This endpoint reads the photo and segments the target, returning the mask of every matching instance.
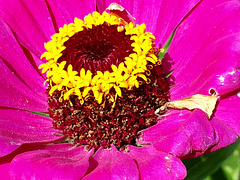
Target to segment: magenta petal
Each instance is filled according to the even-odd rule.
[[[223,74],[219,75],[218,74],[218,78],[214,77],[216,78],[213,80],[214,83],[211,84],[214,84],[209,86],[213,88],[219,95],[226,94],[235,90],[239,89],[240,87],[240,66],[232,69],[228,72],[225,71]],[[217,82],[214,82],[215,79]],[[239,36],[240,38],[240,34],[239,32]],[[240,52],[240,49],[239,50]]]
[[[139,178],[139,172],[136,163],[127,155],[118,151],[113,145],[111,150],[100,148],[93,157],[92,161],[94,161],[97,163],[97,167],[84,178],[85,179],[97,179],[99,180],[104,179],[102,180],[109,179],[125,179],[138,180]]]
[[[186,171],[185,167],[180,160],[174,156],[164,152],[158,151],[152,146],[139,147],[129,146],[129,153],[125,153],[130,155],[137,163],[139,168],[140,174],[140,179],[157,179],[166,180],[173,179],[175,180],[180,179],[184,179],[186,175]]]
[[[0,157],[4,156],[12,152],[18,148],[20,147],[20,145],[12,144],[11,139],[10,139],[7,137],[1,136],[0,134]],[[0,132],[1,134],[1,129]]]
[[[93,150],[89,151],[84,150],[84,146],[74,148],[68,144],[60,144],[58,145],[50,145],[46,146],[46,149],[27,152],[23,153],[19,155],[14,158],[11,164],[10,169],[11,174],[14,179],[72,179],[79,179],[83,177],[87,170],[89,165],[89,157],[93,154]]]
[[[182,112],[173,112],[166,117],[164,117],[164,120],[156,125],[142,131],[141,132],[141,136],[139,140],[138,139],[138,143],[143,144],[148,144],[150,143],[154,145],[158,150],[166,152],[169,152],[179,157],[183,156],[191,152],[191,146],[189,138],[186,133],[182,130],[182,128],[185,123],[184,121],[188,118],[188,113],[186,112],[180,113]]]
[[[1,96],[0,101],[1,106],[2,106],[19,109],[44,112],[47,110],[47,103],[46,98],[43,94],[43,88],[39,89],[39,93],[38,91],[33,89],[35,87],[28,86],[18,73],[10,67],[6,66],[9,64],[5,61],[5,63],[0,57],[0,68],[1,66],[2,73],[0,73],[0,87],[1,85],[0,92]],[[23,76],[24,74],[25,73],[20,74]],[[31,77],[28,78],[31,79]],[[32,80],[34,79],[33,77]],[[42,91],[42,96],[41,94]]]
[[[218,143],[210,149],[210,152],[215,151],[219,149],[227,146],[235,142],[238,138],[237,134],[222,121],[216,118],[213,118],[211,121],[211,123],[213,126],[216,132],[218,133],[219,139]]]
[[[166,152],[170,152],[175,155],[179,157],[185,156],[187,154],[196,151],[201,151],[203,152],[218,142],[218,137],[214,130],[205,113],[197,109],[193,111],[177,111],[179,110],[172,111],[165,117],[162,118],[158,124],[152,127],[142,131],[142,135],[138,142],[144,144],[151,143],[157,149]]]
[[[145,23],[147,27],[147,31],[152,32],[156,38],[156,43],[158,47],[159,44],[164,45],[170,35],[178,24],[184,17],[200,0],[181,0],[177,1],[173,0],[155,0],[151,1],[147,0],[130,0],[126,1],[116,0],[114,2],[119,4],[129,11],[134,18],[136,18],[136,23],[138,24]],[[101,1],[97,0],[97,4],[99,8],[100,12],[106,9],[112,2],[111,0]]]
[[[180,22],[192,9],[194,7],[201,1],[199,0],[177,0],[179,1],[171,0],[162,0],[162,3],[160,8],[156,6],[157,7],[152,7],[155,11],[153,15],[157,12],[159,12],[159,14],[156,19],[156,21],[155,22],[155,18],[145,17],[142,22],[149,22],[148,18],[152,20],[149,26],[151,27],[150,32],[151,32],[155,35],[156,39],[156,43],[159,47],[159,44],[163,46],[166,42],[169,37],[172,33],[173,31]],[[139,15],[140,14],[142,19],[145,13],[141,13],[139,11]],[[145,12],[147,9],[144,8]],[[149,1],[147,1],[150,5]],[[154,3],[153,6],[155,6]]]
[[[10,153],[4,156],[0,157],[0,164],[3,164],[10,163],[15,156],[22,153],[29,151],[37,150],[45,148],[46,145],[41,143],[34,143],[32,144],[25,144],[21,145],[21,146]],[[9,144],[6,145],[9,146]]]
[[[239,124],[240,116],[239,110],[240,104],[240,98],[238,95],[234,95],[234,96],[226,98],[227,99],[222,99],[217,107],[217,112],[216,110],[215,117],[220,121],[221,121],[229,127],[239,136],[240,136],[240,122]]]
[[[90,13],[91,13],[96,10],[96,4],[94,0],[83,1],[75,0],[68,1],[64,0],[49,0],[48,3],[50,4],[48,4],[53,16],[56,23],[56,25],[58,28],[63,26],[65,24],[73,23],[75,17],[82,19],[87,15]]]
[[[1,164],[0,167],[0,179],[3,180],[10,180],[11,178],[10,173],[9,175],[10,163],[5,163],[7,164]]]
[[[44,52],[44,48],[43,44],[48,41],[55,32],[50,14],[44,0],[33,1],[23,0],[10,0],[6,1],[0,1],[0,17],[7,22],[7,23],[13,30],[16,34],[20,43],[28,49],[33,52],[39,57]]]
[[[173,59],[172,69],[174,69],[172,76],[175,78],[174,86],[171,90],[171,99],[174,100],[193,95],[193,93],[197,93],[208,94],[209,89],[212,88],[216,89],[220,93],[226,93],[227,91],[236,89],[239,85],[239,81],[235,82],[238,77],[239,79],[240,53],[240,45],[239,47],[240,40],[239,36],[240,30],[239,18],[240,4],[238,1],[220,1],[210,0],[208,1],[203,1],[184,21],[177,30],[168,52],[170,57]],[[235,72],[234,76],[228,76],[227,74]],[[221,81],[225,78],[223,82]]]
[[[21,46],[16,39],[14,35],[9,27],[4,21],[0,20],[0,29],[3,36],[0,37],[0,47],[1,45],[0,54],[1,58],[2,58],[6,65],[10,69],[16,74],[17,74],[21,75],[22,81],[24,81],[27,86],[31,86],[34,90],[38,91],[42,90],[43,92],[40,93],[44,93],[45,91],[42,84],[45,81],[40,73],[36,64],[34,64],[34,60],[27,50],[22,47]]]
[[[26,143],[47,142],[56,140],[62,137],[59,136],[54,135],[60,132],[57,132],[59,131],[53,129],[51,119],[46,117],[41,116],[27,112],[18,110],[8,109],[0,109],[0,147],[1,151],[0,152],[0,156],[3,156],[10,153],[21,145]]]
[[[0,30],[3,36],[0,37],[0,65],[2,72],[0,75],[0,83],[1,87],[0,91],[1,95],[0,102],[1,106],[3,106],[21,109],[36,111],[46,111],[47,104],[46,99],[46,92],[45,88],[43,84],[44,80],[37,67],[34,60],[26,50],[23,51],[22,47],[18,43],[13,34],[11,30],[5,22],[0,19]]]
[[[210,59],[215,57],[215,61],[208,66],[198,80],[198,84],[202,84],[201,88],[201,93],[202,92],[204,91],[202,89],[207,90],[213,89],[219,95],[223,95],[236,90],[240,88],[240,60],[239,62],[240,56],[240,49],[239,45],[240,41],[240,33],[236,33],[238,34],[231,35],[218,41],[213,47],[217,49],[211,53],[210,52],[206,58]],[[229,48],[226,49],[226,44]],[[229,50],[230,48],[231,46],[231,50]],[[218,52],[220,51],[221,53]]]

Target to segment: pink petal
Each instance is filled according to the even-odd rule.
[[[21,145],[25,143],[29,143],[44,142],[54,141],[61,138],[61,136],[57,136],[55,135],[60,133],[58,131],[53,129],[52,127],[52,123],[51,119],[43,116],[38,115],[23,111],[10,109],[0,109],[0,147],[1,151],[0,152],[0,156],[3,156],[10,153]]]
[[[159,178],[163,180],[176,179],[174,180],[180,179],[184,179],[186,175],[186,171],[185,167],[179,159],[174,156],[164,152],[158,151],[152,146],[139,147],[129,146],[129,153],[125,153],[130,155],[137,163],[139,168],[141,179],[159,179]]]
[[[69,1],[63,0],[50,0],[46,2],[48,3],[47,4],[52,16],[54,17],[54,22],[57,28],[63,27],[64,23],[65,24],[73,23],[75,17],[82,19],[87,15],[90,13],[91,13],[96,10],[96,4],[94,0],[87,0],[89,1],[81,0],[83,1],[75,0],[67,0]]]
[[[38,93],[25,83],[19,74],[15,70],[10,67],[7,67],[7,62],[2,61],[1,57],[0,59],[0,66],[2,70],[2,72],[0,75],[0,86],[3,88],[0,88],[0,93],[1,95],[0,102],[2,106],[13,108],[34,111],[38,111],[43,112],[47,111],[47,99],[43,95],[40,95],[41,91]],[[21,74],[22,75],[25,73]]]
[[[48,8],[44,0],[35,1],[21,0],[9,0],[7,1],[1,1],[0,6],[0,17],[7,22],[7,23],[12,29],[15,32],[17,37],[21,44],[31,51],[35,53],[39,57],[44,51],[44,42],[50,41],[50,38],[55,32],[52,22],[51,16],[49,12]]]
[[[6,163],[8,164],[0,164],[0,179],[3,180],[10,180],[12,178],[9,173],[9,171],[10,163]]]
[[[151,1],[145,0],[133,0],[125,1],[117,0],[113,2],[120,4],[132,14],[132,16],[136,18],[136,23],[139,24],[145,23],[147,27],[147,31],[152,32],[156,38],[156,43],[158,47],[161,43],[162,47],[175,28],[186,15],[200,0],[181,0],[177,1],[173,0],[155,0]],[[111,0],[101,1],[97,0],[97,5],[100,11],[101,12],[107,8],[112,2]]]
[[[216,118],[213,118],[211,121],[211,123],[213,126],[215,130],[218,134],[219,138],[219,142],[209,150],[208,151],[210,152],[215,151],[219,149],[223,148],[235,142],[238,138],[237,134],[222,121]]]
[[[45,149],[27,152],[21,154],[15,157],[12,162],[10,166],[10,172],[14,179],[72,179],[81,179],[86,172],[89,165],[89,157],[93,154],[93,150],[89,151],[84,150],[84,146],[74,148],[69,144],[59,144],[57,145],[49,145],[45,147]]]
[[[134,179],[138,180],[139,178],[139,172],[136,163],[127,155],[118,151],[113,145],[111,150],[105,150],[102,148],[99,149],[93,157],[91,161],[90,162],[90,168],[94,170],[90,172],[89,173],[84,179],[97,179],[99,180],[104,179],[102,180],[109,179],[129,179],[134,180]],[[95,165],[95,169],[92,168],[94,168]],[[92,161],[92,166],[91,164]]]
[[[229,127],[239,136],[240,136],[240,122],[239,124],[240,116],[239,110],[240,104],[240,98],[238,95],[234,95],[234,96],[226,98],[227,99],[222,99],[217,107],[217,110],[214,116],[220,121],[221,121]]]
[[[138,142],[142,144],[146,144],[150,143],[157,149],[165,152],[169,152],[179,157],[185,156],[185,155],[195,151],[201,151],[203,152],[218,142],[218,137],[214,130],[205,113],[201,110],[195,109],[193,112],[185,110],[183,111],[174,110],[176,111],[170,111],[170,114],[162,118],[158,124],[147,129],[143,130],[140,138]]]
[[[4,21],[0,20],[0,29],[2,36],[0,36],[0,65],[2,72],[0,75],[0,84],[2,88],[0,90],[1,96],[0,100],[1,106],[3,106],[21,109],[36,111],[46,111],[47,104],[46,99],[46,89],[43,84],[45,80],[38,70],[37,66],[34,59],[31,55],[31,53],[21,47],[18,42],[13,35],[11,30],[8,26]],[[8,101],[5,100],[8,99]]]
[[[210,121],[218,137],[218,142],[212,147],[205,152],[195,152],[186,156],[186,157],[183,158],[190,158],[195,157],[220,149],[229,145],[235,142],[240,134],[240,126],[239,122],[240,116],[239,110],[240,104],[240,97],[237,95],[231,95],[231,94],[226,96],[222,96],[220,100],[218,105],[217,105],[215,113],[214,113],[212,118]]]
[[[212,152],[220,149],[230,145],[231,144],[237,141],[238,137],[236,133],[226,124],[222,121],[215,117],[214,116],[211,120],[211,123],[214,128],[216,133],[218,137],[218,143],[211,147],[207,150],[205,152],[199,151],[196,152],[196,151],[186,155],[187,156],[183,157],[184,159],[187,158],[187,159],[196,157]]]
[[[183,98],[198,93],[207,94],[211,87],[221,94],[234,90],[240,86],[239,81],[235,81],[240,77],[239,72],[240,60],[240,37],[239,39],[240,28],[239,19],[240,3],[236,1],[220,1],[210,0],[208,1],[203,1],[178,28],[168,52],[171,59],[173,59],[173,63],[171,69],[174,69],[172,76],[174,77],[174,84],[171,90],[171,99],[174,100]],[[225,84],[222,84],[222,75],[225,79]],[[167,66],[166,58],[164,62],[163,67]],[[233,77],[228,75],[234,72],[236,72]]]
[[[240,89],[240,80],[239,82],[240,76],[240,63],[237,58],[240,58],[240,47],[239,49],[235,48],[236,52],[236,54],[232,53],[227,55],[235,56],[238,53],[238,57],[229,57],[228,59],[226,54],[225,59],[219,60],[206,70],[203,75],[199,80],[203,85],[202,89],[208,89],[215,92],[219,95],[224,95],[235,90]],[[235,38],[238,37],[240,43],[240,33],[237,35],[228,37],[225,42],[233,41],[234,43]],[[204,81],[203,81],[205,77],[204,76],[213,77],[206,81],[206,79],[204,84]],[[226,65],[226,61],[225,63],[226,60],[229,64],[227,68],[225,67]],[[222,42],[222,49],[225,45],[224,41]],[[209,71],[209,70],[213,70],[215,68],[217,70],[213,71]],[[234,44],[235,43],[231,44],[234,45]],[[211,68],[211,67],[215,67],[213,68]]]
[[[8,139],[10,138],[6,137],[0,135],[0,151],[1,149],[0,153],[0,157],[4,156],[12,152],[21,146],[21,145],[12,144],[12,142]],[[1,130],[0,132],[1,134]]]
[[[20,147],[13,151],[11,153],[4,156],[0,157],[0,164],[6,164],[11,162],[13,158],[19,154],[29,151],[37,150],[45,148],[46,145],[42,144],[35,143],[31,144],[24,144],[20,146]],[[8,144],[7,146],[9,146]]]

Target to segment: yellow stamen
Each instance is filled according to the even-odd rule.
[[[39,66],[43,73],[47,72],[47,81],[49,81],[50,89],[49,94],[52,95],[57,90],[61,91],[64,100],[69,100],[71,95],[76,95],[82,103],[89,95],[93,95],[97,102],[101,104],[103,100],[103,97],[109,96],[110,101],[116,100],[116,96],[122,97],[122,92],[121,88],[131,89],[134,87],[138,88],[143,83],[148,81],[146,75],[148,75],[148,68],[151,64],[155,64],[159,61],[154,52],[156,48],[153,40],[155,37],[150,33],[146,31],[146,24],[136,25],[136,26],[131,22],[128,24],[123,24],[121,19],[113,14],[93,12],[92,14],[85,16],[84,21],[77,18],[75,18],[73,23],[66,25],[59,29],[59,33],[54,34],[51,38],[52,40],[44,44],[45,48],[47,51],[42,54],[41,58],[46,58],[47,62]],[[133,41],[132,46],[134,52],[124,59],[126,60],[117,66],[113,64],[111,67],[113,71],[105,71],[103,72],[99,71],[95,74],[88,70],[87,71],[83,68],[78,72],[73,70],[72,64],[65,67],[67,61],[57,62],[62,55],[62,51],[66,48],[63,44],[76,33],[82,31],[87,28],[91,30],[93,26],[101,25],[106,22],[109,26],[114,25],[118,25],[117,30],[119,32],[125,31],[125,35],[130,35]],[[115,90],[115,98],[109,93],[112,88]]]

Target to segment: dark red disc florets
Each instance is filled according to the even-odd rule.
[[[122,89],[122,97],[117,97],[115,106],[113,108],[113,102],[106,100],[104,105],[102,104],[98,104],[93,97],[89,97],[88,100],[81,104],[76,96],[71,96],[70,100],[71,104],[69,101],[58,102],[62,92],[56,91],[54,92],[53,96],[49,97],[48,104],[49,102],[49,112],[50,116],[53,120],[54,127],[63,131],[63,134],[73,140],[76,145],[86,145],[90,148],[98,148],[102,147],[107,148],[113,143],[118,149],[126,145],[136,145],[136,140],[139,136],[138,132],[157,123],[158,120],[154,110],[160,107],[169,100],[169,96],[168,92],[169,88],[163,76],[161,66],[157,65],[151,65],[151,71],[148,75],[148,82],[142,84],[139,88],[135,88],[132,90]]]
[[[118,65],[125,60],[123,59],[129,56],[134,51],[131,45],[134,41],[130,39],[131,35],[125,35],[125,29],[121,32],[117,32],[117,25],[113,25],[109,26],[106,22],[104,24],[97,26],[93,25],[92,29],[85,28],[84,30],[77,33],[71,37],[63,44],[67,48],[62,51],[62,56],[58,59],[58,63],[65,61],[67,62],[66,67],[70,64],[73,66],[73,69],[79,72],[83,68],[89,70],[93,73],[97,71],[111,71],[111,64]]]

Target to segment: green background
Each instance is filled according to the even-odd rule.
[[[240,178],[240,173],[239,175],[240,169],[240,143],[239,139],[237,142],[227,147],[211,153],[197,158],[192,159],[184,160],[183,161],[187,169],[188,174],[185,180],[239,180]]]

